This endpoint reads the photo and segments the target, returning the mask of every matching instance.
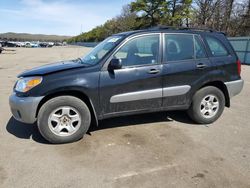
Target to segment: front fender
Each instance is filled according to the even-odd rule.
[[[36,113],[36,118],[38,114],[40,109],[44,103],[51,99],[59,96],[63,96],[67,95],[76,97],[80,99],[85,102],[87,106],[88,106],[92,116],[92,122],[94,122],[97,126],[98,124],[98,117],[100,116],[99,113],[99,103],[94,103],[92,98],[83,92],[82,88],[78,87],[67,87],[63,88],[58,88],[49,92],[48,94],[43,97],[38,106]]]

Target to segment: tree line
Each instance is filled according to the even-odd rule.
[[[131,30],[143,29],[161,25],[177,27],[184,27],[207,28],[224,32],[229,36],[250,36],[250,0],[176,0],[135,0],[122,8],[121,14],[112,19],[107,21],[102,25],[96,27],[90,31],[81,34],[75,37],[68,39],[68,42],[98,42],[113,34]]]

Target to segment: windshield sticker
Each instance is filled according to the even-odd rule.
[[[106,42],[114,43],[118,41],[121,37],[115,37],[110,39]]]
[[[93,55],[91,55],[90,58],[91,60],[95,60],[97,58]]]

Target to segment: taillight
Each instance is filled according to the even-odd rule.
[[[238,74],[240,77],[241,73],[241,64],[240,60],[237,60],[236,64],[237,62],[237,66]]]

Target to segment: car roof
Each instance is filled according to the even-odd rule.
[[[150,33],[162,32],[175,33],[182,33],[199,34],[204,33],[217,34],[221,34],[225,35],[225,33],[217,31],[210,29],[195,28],[183,27],[176,27],[162,26],[159,26],[155,27],[146,29],[138,30],[129,31],[116,34],[114,35],[118,35],[126,37],[137,34]]]

